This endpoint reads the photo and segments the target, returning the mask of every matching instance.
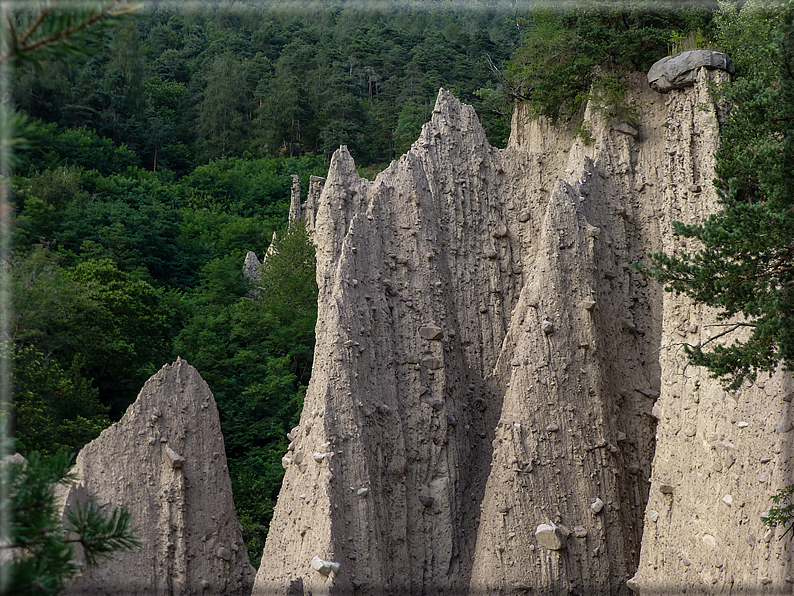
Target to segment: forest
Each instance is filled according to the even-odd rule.
[[[11,251],[7,258],[12,306],[2,355],[13,363],[13,402],[2,417],[14,420],[15,449],[23,454],[75,452],[123,414],[147,378],[178,355],[194,365],[211,387],[219,406],[236,506],[253,565],[258,564],[283,473],[280,460],[287,446],[286,433],[297,421],[311,373],[317,293],[311,240],[301,227],[286,228],[291,176],[325,176],[331,154],[342,143],[351,149],[362,175],[370,177],[408,149],[429,116],[440,86],[475,107],[493,146],[505,147],[513,102],[527,101],[536,114],[576,123],[588,97],[620,112],[621,72],[644,69],[688,38],[729,42],[739,14],[728,4],[719,18],[696,3],[655,3],[652,11],[640,1],[590,2],[584,10],[561,11],[542,4],[531,11],[493,2],[298,3],[269,2],[148,3],[81,55],[51,56],[17,63],[6,102],[13,107],[18,137],[9,183]],[[246,251],[264,255],[276,231],[278,250],[265,269],[258,298],[241,272]],[[21,10],[14,16],[21,25],[35,17]]]

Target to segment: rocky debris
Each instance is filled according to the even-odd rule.
[[[112,559],[79,576],[67,590],[67,594],[99,593],[108,595],[195,594],[215,594],[247,596],[251,591],[255,570],[251,567],[235,512],[217,408],[212,393],[195,368],[179,358],[174,364],[165,366],[148,380],[123,417],[80,451],[74,467],[80,482],[62,491],[64,509],[76,500],[91,499],[103,506],[122,506],[131,512],[133,532],[143,545],[139,549],[115,554]]]
[[[435,501],[435,497],[428,495],[419,495],[419,500],[421,504],[425,507],[431,507]]]
[[[419,334],[423,339],[430,340],[439,340],[443,339],[443,330],[439,327],[431,325],[427,325],[419,328]]]
[[[727,592],[731,576],[715,560],[750,577],[772,577],[771,588],[791,574],[788,547],[773,540],[748,552],[746,542],[730,539],[729,526],[761,523],[757,513],[773,488],[791,482],[791,470],[782,454],[794,433],[774,431],[792,421],[785,398],[794,388],[777,377],[736,397],[687,365],[680,352],[659,347],[706,339],[713,314],[664,291],[628,266],[653,251],[681,249],[671,221],[703,218],[716,204],[710,184],[719,125],[707,88],[726,73],[700,67],[695,86],[665,98],[647,87],[645,75],[630,77],[627,100],[641,107],[641,135],[620,134],[588,110],[593,143],[585,146],[565,130],[516,110],[508,149],[491,149],[472,110],[441,90],[432,117],[409,152],[370,182],[360,178],[345,147],[336,152],[320,193],[310,191],[320,290],[314,369],[299,426],[291,432],[286,474],[253,592],[264,595],[298,585],[307,593],[504,593],[531,589],[543,594],[627,593],[627,583],[646,594],[686,582],[693,590],[702,577]],[[564,550],[542,549],[532,530],[545,523],[566,537]],[[317,551],[345,564],[325,577],[312,569],[311,558]],[[328,456],[294,461],[298,451]],[[355,487],[374,487],[365,499]],[[732,507],[719,503],[730,489]],[[669,482],[669,492],[647,476]],[[775,455],[763,465],[757,454]],[[561,520],[574,526],[573,540]]]
[[[315,570],[321,575],[325,576],[329,575],[331,571],[339,571],[341,565],[337,562],[332,562],[321,559],[319,556],[314,556],[311,561],[311,567]]]
[[[24,467],[28,466],[27,465],[27,459],[20,453],[16,452],[16,453],[8,455],[4,457],[0,461],[0,465],[16,464],[20,464]]]
[[[698,72],[702,67],[711,70],[717,69],[725,71],[731,74],[735,73],[732,59],[724,53],[701,49],[684,52],[674,57],[669,56],[662,59],[653,64],[648,73],[647,78],[649,85],[655,90],[661,93],[668,93],[672,90],[693,86],[698,78]]]
[[[166,457],[170,464],[173,469],[181,469],[186,461],[184,457],[175,452],[171,447],[166,447],[165,452]]]
[[[549,550],[561,550],[565,548],[566,544],[566,537],[562,531],[554,524],[541,524],[536,528],[535,536],[540,546]]]
[[[594,514],[598,514],[602,511],[604,507],[604,503],[600,498],[596,498],[596,499],[590,506],[590,508]]]
[[[654,403],[651,410],[651,415],[658,420],[661,420],[663,417],[663,411],[661,407],[658,402],[654,402]]]

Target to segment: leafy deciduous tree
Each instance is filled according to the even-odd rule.
[[[24,455],[37,451],[44,455],[64,450],[74,452],[99,435],[110,423],[107,413],[108,409],[99,402],[97,389],[92,386],[91,380],[82,375],[77,362],[67,371],[52,357],[47,357],[33,346],[18,345],[11,347],[6,344],[4,350],[13,349],[13,386],[14,400],[11,414],[17,450]]]

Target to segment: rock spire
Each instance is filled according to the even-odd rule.
[[[254,577],[235,512],[216,403],[210,390],[194,367],[179,358],[174,364],[165,366],[148,380],[123,417],[80,451],[74,468],[80,481],[63,495],[65,508],[75,500],[90,498],[103,507],[123,506],[131,512],[133,532],[142,543],[141,548],[115,554],[112,559],[81,575],[65,593],[73,595],[91,593],[150,596],[213,595],[248,596]]]

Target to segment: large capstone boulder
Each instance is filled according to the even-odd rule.
[[[661,59],[650,68],[647,77],[649,85],[655,90],[661,93],[667,93],[674,89],[679,89],[694,85],[697,79],[697,74],[700,68],[725,70],[730,74],[734,74],[734,67],[732,59],[726,54],[709,50],[691,50],[680,54],[674,57],[669,56]]]

